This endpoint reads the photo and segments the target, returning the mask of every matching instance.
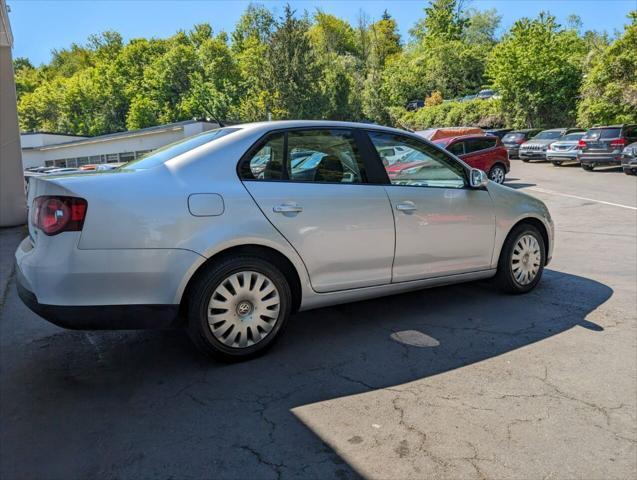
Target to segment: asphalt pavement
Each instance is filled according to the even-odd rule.
[[[554,258],[537,290],[525,296],[507,296],[494,291],[487,282],[445,287],[295,314],[284,337],[265,357],[232,366],[213,362],[195,353],[183,331],[99,332],[67,331],[45,322],[22,305],[17,295],[11,256],[25,229],[0,229],[0,478],[8,480],[27,478],[50,479],[95,478],[253,479],[332,478],[406,479],[410,478],[633,479],[637,474],[637,180],[615,169],[589,173],[575,167],[556,168],[547,163],[527,164],[513,160],[509,183],[546,201],[557,225]]]

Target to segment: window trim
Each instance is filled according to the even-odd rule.
[[[431,147],[441,152],[450,163],[459,165],[463,171],[464,186],[456,190],[466,189],[471,190],[476,190],[476,188],[470,186],[469,177],[470,167],[460,159],[458,159],[444,149],[416,135],[410,135],[400,132],[396,132],[383,130],[365,129],[365,134],[373,148],[373,154],[375,158],[375,162],[382,168],[385,174],[386,182],[384,185],[388,186],[399,187],[424,188],[447,189],[457,189],[453,187],[421,185],[400,185],[392,184],[380,157],[370,137],[369,133],[377,133],[396,136],[412,140],[427,147]],[[478,189],[485,189],[485,187],[481,187]]]
[[[362,130],[356,127],[340,126],[303,126],[301,127],[289,127],[270,130],[264,134],[250,146],[237,162],[236,172],[238,177],[241,182],[269,182],[303,184],[346,185],[352,186],[371,185],[383,184],[370,176],[370,169],[375,171],[375,163],[370,161],[367,154],[364,141],[361,136]],[[311,131],[314,130],[338,130],[351,132],[365,170],[361,172],[362,182],[330,182],[302,181],[290,179],[287,165],[288,149],[288,133],[300,131]],[[273,135],[284,134],[284,153],[282,175],[282,179],[259,179],[243,178],[242,174],[242,170],[245,163],[250,161],[256,152],[260,150],[270,139]]]

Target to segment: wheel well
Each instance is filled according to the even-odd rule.
[[[499,161],[497,161],[491,166],[490,170],[494,168],[494,167],[499,165],[500,166],[506,171],[506,166],[503,162]]]
[[[196,279],[213,263],[225,258],[238,255],[250,255],[258,257],[268,261],[278,268],[288,280],[290,286],[292,297],[292,312],[296,312],[300,306],[302,295],[301,283],[300,278],[296,269],[292,263],[286,256],[274,249],[266,246],[249,244],[232,247],[221,251],[209,258],[201,265],[198,268],[189,280],[184,290],[180,304],[180,312],[185,319],[189,296]]]
[[[518,222],[512,227],[510,231],[512,231],[518,226],[524,224],[532,225],[539,231],[542,236],[545,246],[546,252],[550,251],[549,250],[549,240],[548,233],[545,226],[539,219],[531,217],[523,219]]]

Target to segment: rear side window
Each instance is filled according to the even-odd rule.
[[[208,131],[173,143],[147,154],[136,160],[132,161],[121,167],[121,169],[128,170],[144,170],[152,168],[164,163],[182,154],[208,143],[223,137],[231,133],[239,130],[239,128],[221,128]]]
[[[245,180],[278,180],[298,182],[335,183],[362,183],[366,181],[363,162],[352,131],[336,129],[316,129],[314,130],[293,130],[286,133],[278,133],[269,137],[246,159],[240,164],[240,177]]]
[[[268,137],[247,160],[242,163],[240,172],[242,179],[251,180],[261,179],[262,180],[281,180],[283,177],[283,161],[285,153],[284,148],[284,133],[278,133]]]
[[[621,135],[621,128],[617,127],[615,128],[599,128],[589,129],[585,136],[586,139],[598,140],[603,139],[619,138]]]
[[[561,140],[566,141],[577,141],[579,140],[585,135],[584,132],[577,132],[579,133],[574,133],[568,134],[561,138]]]

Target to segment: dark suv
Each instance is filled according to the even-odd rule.
[[[519,151],[520,145],[528,140],[537,134],[542,130],[538,129],[524,129],[522,130],[518,130],[512,131],[508,133],[502,137],[502,142],[507,150],[509,158],[518,158]]]
[[[584,136],[579,141],[577,159],[581,166],[584,170],[591,171],[597,166],[621,165],[622,161],[622,150],[629,144],[637,141],[637,125],[631,124],[596,127],[590,128]]]

